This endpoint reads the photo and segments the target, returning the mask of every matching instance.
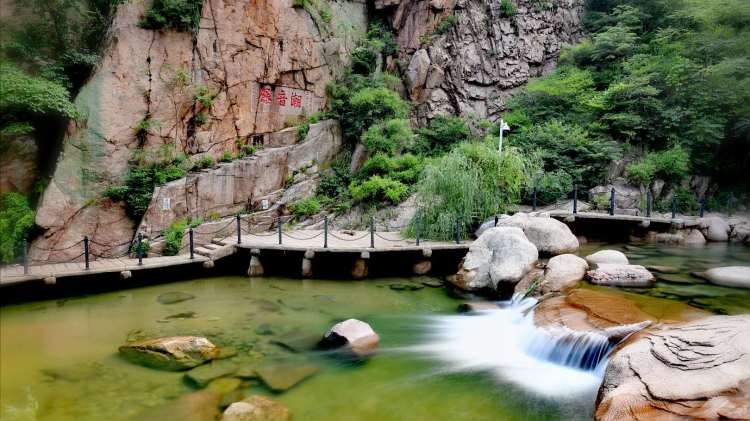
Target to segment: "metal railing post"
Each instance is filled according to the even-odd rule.
[[[460,244],[460,221],[457,217],[455,227],[455,240],[456,244]]]
[[[142,265],[143,254],[142,243],[143,238],[143,234],[139,232],[138,234],[137,241],[137,249],[138,265]]]
[[[28,242],[26,237],[24,237],[23,240],[23,259],[24,275],[27,275],[29,271],[28,270],[29,266],[28,257]]]
[[[239,214],[236,215],[237,233],[237,244],[241,244],[241,219]]]
[[[88,270],[89,268],[89,240],[88,236],[84,236],[84,249],[85,265],[85,269]]]
[[[676,197],[673,196],[672,200],[672,204],[671,208],[672,211],[671,218],[675,220],[677,208],[677,204]]]
[[[499,216],[495,215],[494,220],[494,227],[498,227],[497,226],[499,222]]]
[[[194,259],[194,234],[192,226],[189,230],[189,242],[190,260]]]
[[[702,219],[704,216],[705,208],[705,204],[706,202],[705,197],[700,199],[700,211],[699,215]]]
[[[609,215],[612,216],[614,215],[615,201],[615,189],[613,188],[611,189],[610,202],[609,211]]]
[[[536,211],[537,207],[537,187],[535,184],[533,188],[532,205],[532,210],[535,211]]]
[[[283,222],[280,217],[279,217],[277,221],[278,242],[279,245],[283,244],[282,243],[282,228]]]
[[[420,244],[420,219],[422,219],[418,216],[417,215],[415,223],[416,227],[416,245],[419,246]]]
[[[649,190],[647,193],[646,215],[646,217],[651,217],[651,213],[653,204],[653,196],[651,191]]]
[[[374,234],[375,230],[374,223],[374,217],[370,217],[370,248],[374,248],[375,247],[374,242]]]
[[[577,202],[578,192],[578,188],[577,184],[574,185],[573,198],[573,214],[577,214]]]
[[[328,218],[326,215],[324,218],[324,248],[327,248],[328,246]]]

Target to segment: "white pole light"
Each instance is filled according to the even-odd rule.
[[[505,131],[509,131],[511,129],[510,128],[505,121],[501,118],[500,123],[500,128],[499,149],[499,155],[502,155],[503,137],[504,130]]]

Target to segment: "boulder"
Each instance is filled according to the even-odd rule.
[[[578,238],[572,233],[567,225],[555,219],[549,217],[533,216],[523,213],[518,213],[510,217],[503,218],[498,221],[498,227],[516,227],[521,229],[527,238],[537,249],[539,253],[555,256],[556,255],[575,252],[579,246]]]
[[[224,412],[220,421],[291,421],[291,416],[290,411],[281,404],[267,397],[259,395],[255,395],[241,401],[232,403]]]
[[[468,253],[462,262],[457,274],[449,278],[450,282],[462,289],[472,291],[492,290],[490,291],[509,290],[528,272],[533,268],[538,258],[537,248],[526,237],[520,228],[504,226],[486,230],[470,247]]]
[[[619,251],[615,250],[601,250],[585,257],[586,262],[591,265],[595,265],[603,263],[607,263],[628,265],[629,263],[627,256],[623,253]]]
[[[705,236],[708,241],[719,242],[728,241],[731,229],[728,223],[720,217],[713,216],[711,217],[704,217],[699,220],[699,225]]]
[[[697,246],[706,244],[706,239],[699,229],[690,229],[684,237],[683,243],[686,245],[690,245]]]
[[[219,348],[205,338],[192,336],[177,336],[151,339],[129,343],[120,347],[119,351],[125,358],[134,363],[158,369],[174,371],[186,370],[195,367],[218,357],[220,353]]]
[[[563,254],[551,258],[547,264],[541,286],[544,293],[561,291],[570,287],[583,279],[589,267],[588,263],[584,259],[572,254]]]
[[[231,375],[238,370],[238,366],[234,363],[224,360],[222,361],[214,361],[210,363],[202,365],[192,369],[185,374],[185,379],[195,385],[202,388],[209,384],[212,381],[219,378]]]
[[[729,287],[746,288],[750,288],[750,266],[730,266],[726,267],[721,267],[713,268],[699,274],[703,278],[714,284]]]
[[[644,266],[635,265],[603,263],[598,264],[596,268],[587,272],[587,277],[589,281],[595,284],[610,286],[627,287],[651,287],[656,282],[654,277]]]
[[[640,203],[644,196],[638,188],[629,184],[624,178],[618,178],[608,185],[595,187],[589,190],[589,197],[593,198],[597,196],[602,196],[609,200],[612,188],[614,188],[615,192],[615,209],[635,209],[639,207]]]
[[[376,351],[379,343],[379,335],[373,330],[369,324],[356,319],[348,319],[333,326],[325,335],[320,344],[326,347],[335,347],[346,346],[355,356],[362,357],[370,355]]]
[[[707,317],[681,325],[665,326],[640,337],[616,352],[609,362],[597,399],[596,418],[603,421],[618,420],[673,419],[699,418],[704,419],[750,419],[750,355],[750,315]]]
[[[750,244],[750,223],[744,221],[737,224],[732,227],[732,231],[730,235],[730,241],[734,243],[741,243]]]

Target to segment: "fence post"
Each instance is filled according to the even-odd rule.
[[[327,248],[328,246],[328,218],[326,215],[324,218],[324,248]]]
[[[700,199],[700,212],[699,214],[702,219],[704,217],[705,205],[706,202],[705,197]]]
[[[415,221],[416,235],[416,245],[419,246],[420,244],[420,220],[421,220],[420,216],[417,216]]]
[[[374,242],[374,234],[375,230],[374,225],[374,217],[371,216],[370,219],[370,248],[374,248],[375,247]]]
[[[675,220],[677,208],[677,204],[676,197],[673,196],[672,200],[672,204],[671,209],[672,207],[672,213],[671,218]]]
[[[84,249],[85,265],[85,269],[88,270],[89,268],[89,240],[88,236],[84,236]]]
[[[189,232],[189,242],[190,260],[194,259],[194,236],[193,229],[194,228],[190,227]]]
[[[455,227],[455,240],[456,244],[460,244],[460,221],[457,217]]]
[[[610,202],[609,211],[609,215],[612,216],[614,215],[615,201],[615,189],[613,188],[611,189]]]
[[[283,222],[281,218],[282,217],[278,217],[277,222],[278,242],[279,245],[283,244],[282,243],[282,228]]]
[[[649,190],[647,193],[647,200],[646,213],[646,217],[650,218],[651,216],[652,207],[653,203],[653,199],[652,192]]]
[[[237,244],[241,244],[241,219],[239,214],[236,215],[237,233]]]
[[[24,275],[27,275],[28,273],[29,262],[28,261],[28,242],[26,237],[24,237],[23,240],[23,257]]]
[[[577,214],[577,204],[578,188],[577,184],[574,185],[573,200],[573,214]]]
[[[535,184],[533,188],[532,205],[532,210],[535,211],[536,211],[537,207],[537,187]]]
[[[494,219],[494,227],[498,227],[497,226],[499,222],[499,218],[496,214],[495,216]]]
[[[142,265],[143,254],[142,245],[143,234],[140,232],[138,233],[137,242],[137,249],[138,265]]]

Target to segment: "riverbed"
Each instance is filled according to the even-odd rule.
[[[117,348],[129,339],[174,335],[200,335],[237,353],[233,360],[249,366],[265,359],[303,361],[319,368],[315,374],[284,393],[272,393],[259,382],[247,381],[242,384],[242,394],[266,394],[288,407],[297,420],[474,420],[591,419],[596,389],[587,388],[565,396],[537,392],[482,370],[452,371],[440,360],[410,350],[430,339],[432,318],[442,315],[455,315],[458,305],[467,300],[436,284],[432,278],[349,281],[304,280],[273,278],[250,279],[239,276],[200,279],[94,295],[0,307],[0,414],[3,420],[114,420],[147,419],[149,411],[197,389],[179,373],[160,371],[131,364],[118,355]],[[653,315],[672,307],[671,316],[689,306],[721,314],[750,313],[750,291],[712,286],[690,276],[689,272],[750,261],[748,248],[722,244],[696,249],[647,244],[606,246],[626,251],[633,263],[674,266],[680,269],[650,289],[624,291],[595,287],[625,296]],[[367,321],[381,336],[380,353],[362,363],[315,350],[291,352],[283,339],[300,334],[321,335],[333,324],[348,317]],[[195,298],[171,304],[159,303],[159,297],[172,292],[187,293]],[[581,255],[606,247],[600,244],[583,245]],[[413,291],[390,287],[403,282],[422,288]]]

